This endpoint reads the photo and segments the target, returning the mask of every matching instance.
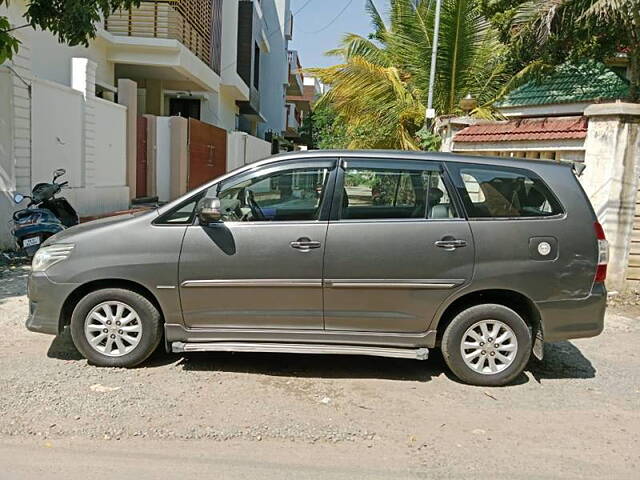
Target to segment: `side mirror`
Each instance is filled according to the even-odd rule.
[[[25,198],[22,194],[18,193],[16,193],[15,195],[14,193],[13,199],[16,204],[20,204],[24,199]]]
[[[220,200],[216,197],[204,197],[197,203],[196,211],[200,225],[207,225],[220,222],[222,218],[222,212]]]
[[[54,180],[63,175],[67,172],[66,171],[65,169],[58,169],[54,171]]]

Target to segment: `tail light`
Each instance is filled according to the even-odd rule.
[[[607,272],[607,267],[609,256],[609,245],[602,226],[600,223],[596,222],[594,224],[598,247],[598,260],[594,282],[599,283],[605,283]]]

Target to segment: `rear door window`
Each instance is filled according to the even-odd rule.
[[[366,166],[347,168],[344,175],[344,187],[342,196],[341,218],[350,220],[399,219],[445,219],[458,217],[442,178],[442,172],[438,169],[379,168]]]
[[[535,173],[522,169],[504,167],[461,165],[457,165],[452,168],[457,171],[461,185],[461,193],[469,218],[491,218],[548,217],[563,213],[561,205],[544,182]]]

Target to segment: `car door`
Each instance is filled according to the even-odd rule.
[[[184,321],[187,327],[200,328],[323,329],[322,279],[323,257],[331,195],[324,195],[332,190],[335,161],[324,159],[317,161],[291,162],[271,164],[225,180],[223,184],[211,187],[206,195],[219,197],[224,212],[222,222],[210,225],[198,225],[197,219],[186,230],[181,252],[179,273],[180,293]]]
[[[471,280],[474,262],[474,243],[468,223],[460,213],[461,209],[441,165],[435,162],[374,159],[343,160],[337,176],[335,197],[327,234],[324,269],[325,329],[332,330],[390,332],[426,332],[437,309],[445,299]]]

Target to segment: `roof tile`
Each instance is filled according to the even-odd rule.
[[[473,125],[465,128],[454,136],[454,142],[492,142],[515,141],[550,140],[561,139],[582,139],[586,137],[588,124],[587,117],[578,116],[574,117],[552,117],[520,119],[494,123]]]
[[[496,103],[496,108],[507,107],[567,103],[621,99],[627,97],[629,92],[629,82],[601,63],[593,61],[586,61],[579,64],[566,63],[558,67],[555,72],[545,77],[540,81],[532,80],[513,90],[500,101]]]

